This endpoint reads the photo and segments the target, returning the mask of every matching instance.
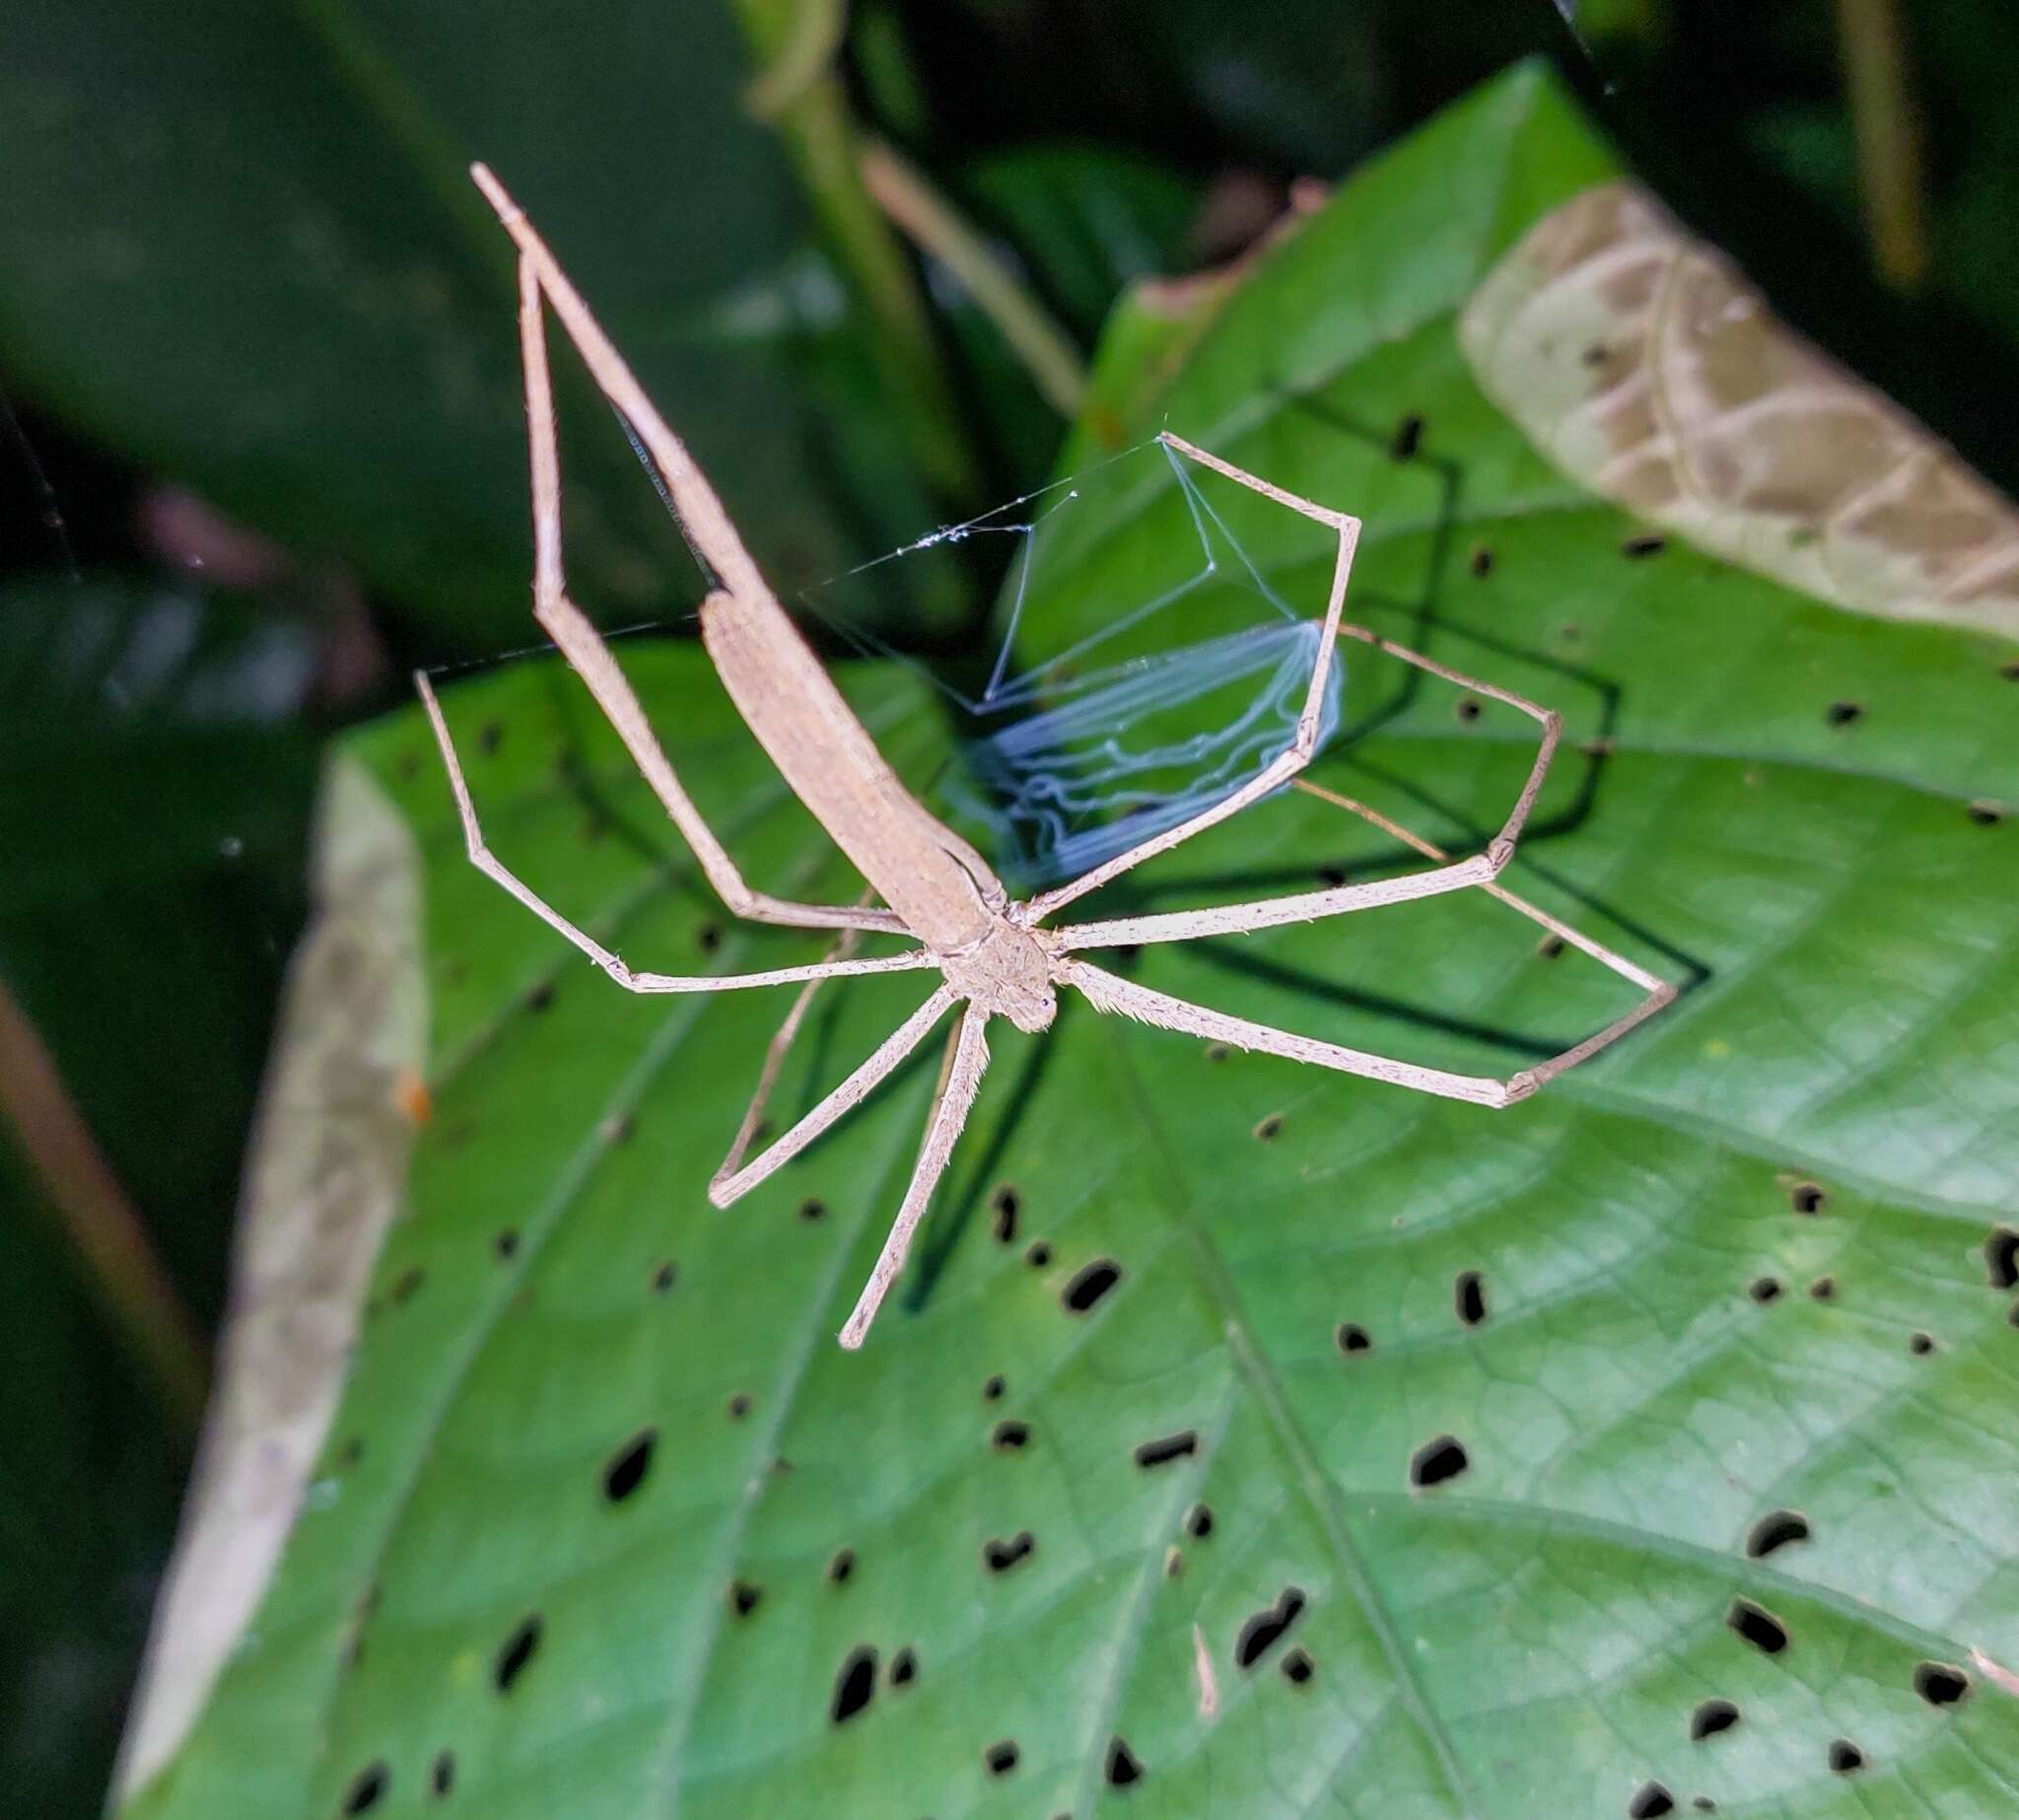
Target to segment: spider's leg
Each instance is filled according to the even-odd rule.
[[[753,1160],[735,1169],[738,1153],[733,1151],[709,1184],[709,1199],[718,1208],[728,1207],[807,1147],[863,1099],[920,1044],[956,998],[954,991],[943,984],[843,1082]]]
[[[1483,853],[1428,873],[1361,885],[1346,885],[1256,902],[1073,926],[1059,932],[1067,948],[1100,947],[1240,933],[1300,922],[1491,882],[1512,859],[1562,735],[1562,716],[1516,694],[1453,669],[1354,624],[1341,624],[1337,635],[1365,642],[1419,668],[1517,709],[1541,725],[1542,736],[1527,779],[1507,818]],[[1032,910],[1041,915],[1079,891],[1089,878],[1101,881],[1219,819],[1292,778],[1307,760],[1294,746],[1249,784],[1213,808],[1051,893],[1032,900]]]
[[[1291,1033],[1225,1014],[1148,989],[1080,961],[1063,961],[1057,976],[1079,990],[1100,1011],[1119,1014],[1163,1028],[1446,1097],[1498,1108],[1523,1100],[1551,1079],[1602,1049],[1670,1001],[1676,989],[1662,982],[1638,1007],[1601,1032],[1558,1056],[1502,1079],[1465,1075],[1412,1064]]]
[[[845,1350],[860,1349],[888,1291],[900,1274],[913,1237],[972,1108],[989,1058],[985,1032],[986,1015],[971,1003],[963,1008],[953,1046],[928,1125],[909,1187],[870,1275],[838,1338]]]
[[[467,855],[471,863],[577,947],[621,987],[638,994],[712,992],[821,980],[832,977],[910,970],[938,964],[936,956],[923,947],[892,956],[867,959],[845,958],[738,975],[669,975],[634,969],[540,897],[491,853],[484,839],[467,785],[434,691],[425,674],[416,672],[415,681],[438,741],[462,827]]]
[[[796,996],[783,1023],[768,1044],[758,1083],[731,1148],[717,1171],[715,1179],[724,1179],[739,1169],[762,1124],[764,1114],[787,1056],[793,1046],[822,983],[816,980],[806,982]],[[849,958],[861,943],[860,931],[842,931],[826,958],[836,960]]]
[[[520,326],[529,443],[535,546],[534,616],[583,680],[731,913],[751,920],[811,928],[902,929],[902,923],[888,910],[800,904],[752,889],[679,782],[634,692],[597,630],[564,591],[557,435],[546,347],[542,295],[550,298],[604,394],[644,438],[681,504],[681,519],[718,576],[733,587],[762,583],[719,500],[602,333],[522,214],[480,166],[474,175],[520,247]]]

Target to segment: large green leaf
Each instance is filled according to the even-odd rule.
[[[1528,224],[1614,168],[1546,78],[1515,72],[1364,172],[1224,299],[1172,385],[1110,372],[1101,395],[1368,520],[1355,610],[1566,712],[1572,743],[1543,799],[1515,884],[1693,989],[1657,1025],[1500,1115],[1204,1047],[1069,1005],[1047,1037],[1007,1034],[909,1283],[860,1356],[829,1342],[894,1206],[934,1083],[931,1054],[772,1185],[720,1215],[702,1189],[741,1111],[780,1003],[626,1000],[468,868],[419,717],[397,716],[356,745],[424,843],[435,1103],[322,1464],[270,1593],[188,1739],[125,1811],[135,1815],[820,1813],[1656,1814],[1697,1805],[1775,1814],[2006,1813],[2018,1794],[2019,1505],[2011,1498],[2019,866],[1989,800],[2015,796],[2008,646],[1967,631],[1858,617],[1670,543],[1562,480],[1480,392],[1455,340],[1455,315]],[[1475,895],[1122,960],[1156,987],[1392,1054],[1505,1073],[1624,1010],[1617,980],[1537,948],[1531,927]],[[666,969],[783,962],[816,944],[724,923],[571,682],[523,667],[451,697],[498,851],[635,958]],[[1530,758],[1516,727],[1364,660],[1348,712],[1362,729],[1317,775],[1458,845],[1498,820]],[[684,765],[765,883],[846,893],[827,844],[767,777],[692,652],[626,654]],[[1393,862],[1390,845],[1327,805],[1291,795],[1178,853],[1134,895],[1167,905]],[[894,981],[829,999],[793,1100],[888,1030],[921,989]],[[1094,528],[1084,578],[1127,591],[1131,548],[1181,526],[1180,501],[1149,487]],[[919,758],[941,736],[909,686],[873,672],[851,685],[893,751]],[[1288,590],[1306,579],[1260,519],[1250,548]]]

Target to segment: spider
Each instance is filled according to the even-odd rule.
[[[1184,1034],[1490,1107],[1507,1107],[1609,1044],[1673,999],[1675,988],[1498,885],[1560,740],[1561,717],[1516,694],[1459,672],[1342,618],[1360,521],[1287,491],[1167,431],[1159,440],[1188,458],[1332,530],[1338,544],[1312,675],[1292,740],[1271,763],[1216,803],[1060,884],[1015,901],[982,856],[907,792],[766,585],[710,483],[660,415],[524,215],[483,165],[471,174],[516,244],[535,547],[533,614],[591,692],[731,912],[756,922],[844,932],[827,959],[744,974],[676,976],[635,969],[532,891],[489,851],[436,695],[424,673],[415,678],[445,763],[470,861],[631,993],[705,993],[798,984],[802,990],[771,1047],[749,1111],[708,1192],[724,1208],[762,1182],[854,1108],[953,1012],[948,1055],[912,1176],[872,1271],[838,1340],[859,1349],[894,1280],[972,1107],[988,1061],[986,1024],[999,1015],[1027,1033],[1050,1027],[1064,988],[1105,1012]],[[1089,951],[1259,931],[1440,894],[1478,885],[1644,991],[1635,1010],[1580,1044],[1501,1080],[1427,1068],[1271,1027],[1144,987],[1093,964]],[[607,646],[565,592],[562,568],[559,462],[544,326],[549,305],[653,465],[711,583],[700,612],[702,640],[736,708],[784,778],[882,901],[844,906],[796,903],[750,887],[680,783]],[[1314,752],[1334,644],[1356,639],[1430,674],[1521,711],[1541,727],[1538,755],[1509,815],[1483,852],[1458,861],[1358,802],[1298,779]],[[1439,865],[1415,875],[1193,910],[1075,923],[1058,920],[1079,899],[1292,783],[1407,842]],[[937,971],[938,987],[852,1074],[751,1160],[744,1160],[784,1054],[819,981],[905,970]],[[860,958],[852,951],[866,931],[910,937],[918,945],[895,955]]]

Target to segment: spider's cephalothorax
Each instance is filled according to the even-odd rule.
[[[1001,1015],[1021,1030],[1032,1034],[1049,1028],[1056,1015],[1056,944],[1050,933],[1023,927],[1002,917],[967,950],[942,956],[942,970],[948,985],[983,1015]]]
[[[1673,987],[1498,885],[1561,735],[1559,716],[1515,694],[1456,671],[1342,619],[1359,521],[1281,488],[1166,431],[1165,449],[1336,532],[1337,552],[1307,695],[1290,743],[1271,762],[1217,802],[1024,903],[1011,903],[984,859],[907,793],[768,589],[712,488],[618,355],[545,246],[487,169],[472,173],[520,248],[521,335],[530,438],[535,551],[534,615],[588,687],[730,910],[752,921],[842,932],[835,952],[821,962],[745,974],[666,975],[635,969],[529,889],[488,850],[440,708],[425,674],[416,678],[447,766],[470,860],[629,992],[704,993],[796,983],[802,988],[770,1049],[751,1107],[708,1193],[725,1207],[796,1156],[894,1071],[952,1011],[952,1046],[911,1181],[870,1277],[839,1337],[859,1347],[891,1285],[975,1099],[988,1059],[985,1025],[996,1015],[1032,1033],[1053,1023],[1059,986],[1073,987],[1096,1009],[1190,1035],[1487,1106],[1508,1106],[1607,1045],[1674,998]],[[1423,1067],[1252,1022],[1128,981],[1077,957],[1083,952],[1280,927],[1477,886],[1641,988],[1647,997],[1594,1037],[1505,1080]],[[798,903],[752,888],[684,791],[608,647],[566,594],[562,574],[559,464],[543,323],[551,304],[603,392],[642,445],[691,543],[721,583],[702,604],[703,640],[735,705],[787,781],[882,900],[848,906]],[[1505,822],[1482,853],[1458,861],[1365,805],[1298,778],[1316,750],[1336,639],[1355,638],[1422,670],[1522,712],[1543,728],[1537,760]],[[1290,784],[1363,817],[1439,864],[1425,873],[1197,910],[1044,928],[1068,904]],[[820,980],[906,970],[938,971],[941,981],[912,1015],[820,1102],[747,1163],[770,1089]],[[851,951],[865,930],[912,937],[920,945],[896,955],[858,958]]]

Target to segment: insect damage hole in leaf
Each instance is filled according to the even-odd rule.
[[[1745,1553],[1752,1559],[1763,1559],[1782,1547],[1809,1539],[1811,1532],[1810,1525],[1804,1516],[1792,1510],[1776,1509],[1762,1516],[1749,1530],[1745,1545]]]
[[[1024,1529],[1007,1541],[991,1537],[983,1546],[982,1557],[985,1568],[992,1574],[1005,1573],[1027,1559],[1035,1552],[1035,1538],[1031,1531]]]
[[[1248,1669],[1280,1640],[1306,1607],[1306,1596],[1299,1586],[1287,1585],[1274,1605],[1252,1615],[1244,1622],[1236,1641],[1234,1657],[1237,1667]]]
[[[1675,1802],[1669,1790],[1659,1782],[1651,1781],[1642,1785],[1630,1801],[1627,1810],[1630,1820],[1654,1820],[1675,1810]]]
[[[862,1645],[852,1649],[845,1658],[836,1676],[830,1708],[830,1721],[837,1725],[844,1723],[865,1709],[873,1697],[878,1656],[871,1645]]]
[[[1467,1270],[1459,1274],[1454,1283],[1454,1306],[1458,1318],[1465,1326],[1477,1326],[1486,1320],[1488,1312],[1482,1273],[1476,1270]]]
[[[543,1634],[543,1620],[537,1613],[523,1619],[498,1652],[494,1662],[493,1680],[499,1695],[509,1694],[531,1662],[540,1645]]]
[[[2005,1291],[2019,1287],[2019,1230],[2000,1225],[1984,1240],[1984,1252],[1989,1286],[1995,1290]]]
[[[1689,1726],[1689,1735],[1692,1741],[1700,1741],[1729,1729],[1739,1722],[1741,1715],[1738,1707],[1728,1700],[1713,1698],[1703,1701],[1693,1710]]]
[[[1124,1738],[1117,1734],[1110,1739],[1104,1764],[1104,1777],[1109,1785],[1117,1787],[1128,1787],[1140,1781],[1146,1773],[1143,1765]]]
[[[747,1617],[755,1610],[764,1595],[761,1587],[745,1580],[737,1579],[731,1583],[729,1597],[733,1610],[737,1617]]]
[[[433,1794],[438,1798],[446,1797],[453,1790],[455,1775],[455,1760],[453,1752],[445,1749],[439,1753],[432,1763],[430,1774],[430,1785]]]
[[[1358,1322],[1341,1322],[1334,1332],[1335,1343],[1341,1353],[1347,1355],[1360,1354],[1371,1350],[1372,1342],[1367,1330]]]
[[[1189,1508],[1184,1519],[1184,1528],[1187,1534],[1196,1540],[1203,1540],[1212,1534],[1215,1522],[1214,1514],[1209,1505],[1198,1502]]]
[[[825,1570],[825,1578],[832,1584],[846,1584],[852,1576],[856,1563],[855,1553],[852,1548],[844,1547],[835,1552],[829,1561]]]
[[[1849,726],[1860,720],[1865,712],[1863,706],[1857,702],[1842,700],[1832,703],[1825,713],[1826,724],[1834,728],[1842,728]]]
[[[1069,1313],[1081,1314],[1089,1312],[1119,1284],[1122,1276],[1121,1267],[1111,1258],[1100,1258],[1086,1265],[1070,1280],[1062,1293],[1061,1300]]]
[[[1749,1599],[1740,1596],[1733,1600],[1727,1611],[1725,1624],[1747,1643],[1767,1655],[1778,1654],[1789,1644],[1789,1633],[1779,1620]]]
[[[1291,1646],[1284,1655],[1280,1666],[1285,1677],[1292,1686],[1302,1686],[1310,1680],[1314,1672],[1314,1661],[1302,1646]]]
[[[604,1497],[612,1504],[620,1503],[631,1497],[641,1486],[650,1468],[657,1440],[657,1428],[648,1426],[632,1438],[605,1466],[602,1478]]]
[[[1196,1454],[1198,1446],[1197,1431],[1187,1430],[1169,1435],[1140,1443],[1134,1450],[1134,1462],[1141,1468],[1151,1469]]]
[[[1001,1777],[1009,1774],[1015,1768],[1020,1758],[1020,1750],[1015,1741],[1010,1739],[1002,1739],[986,1748],[984,1755],[984,1762],[989,1774],[994,1777]]]
[[[1445,1435],[1432,1438],[1415,1451],[1409,1464],[1409,1482],[1413,1488],[1427,1489],[1446,1482],[1462,1474],[1469,1467],[1469,1457],[1463,1444],[1453,1435]]]
[[[997,1242],[1006,1245],[1013,1242],[1016,1234],[1021,1205],[1020,1195],[1013,1186],[1004,1185],[997,1190],[991,1202],[993,1220],[992,1230]]]
[[[908,1645],[896,1651],[891,1658],[886,1677],[888,1685],[895,1690],[910,1684],[916,1677],[918,1670],[918,1660],[915,1650]]]
[[[356,1777],[347,1791],[342,1810],[346,1816],[363,1815],[375,1809],[389,1790],[390,1775],[387,1765],[382,1761],[374,1763]]]
[[[1971,1690],[1970,1677],[1964,1670],[1953,1664],[1924,1660],[1916,1665],[1912,1679],[1915,1693],[1931,1706],[1942,1707],[1960,1704],[1967,1698]]]
[[[1830,1771],[1842,1775],[1848,1775],[1859,1771],[1865,1764],[1864,1754],[1854,1742],[1845,1737],[1838,1737],[1828,1747],[1827,1760]]]
[[[1017,1420],[1006,1419],[996,1424],[991,1433],[991,1446],[999,1451],[1017,1451],[1023,1449],[1028,1443],[1031,1432],[1028,1424]]]
[[[1812,1181],[1798,1181],[1789,1188],[1788,1193],[1790,1204],[1794,1212],[1805,1215],[1818,1215],[1825,1211],[1829,1199],[1827,1189]]]

